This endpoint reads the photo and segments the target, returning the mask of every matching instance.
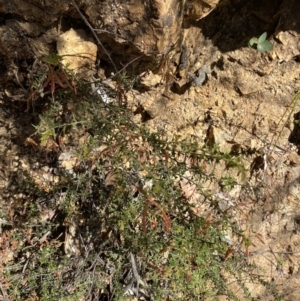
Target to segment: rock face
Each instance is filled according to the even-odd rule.
[[[219,0],[194,1],[176,0],[159,0],[132,0],[121,3],[117,1],[108,0],[99,2],[94,0],[77,1],[78,7],[87,18],[89,23],[96,31],[104,45],[115,54],[131,57],[137,53],[141,53],[147,56],[167,53],[171,48],[180,47],[183,39],[183,20],[198,20],[209,13],[217,4]],[[67,26],[71,27],[64,18],[68,16],[75,21],[82,21],[72,2],[60,1],[48,1],[43,4],[37,0],[26,1],[22,0],[3,1],[0,7],[0,11],[4,17],[5,25],[0,26],[0,53],[10,60],[23,59],[33,56],[37,56],[54,50],[52,45]]]

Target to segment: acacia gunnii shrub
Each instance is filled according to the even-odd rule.
[[[79,81],[75,93],[70,89],[51,90],[53,99],[40,114],[40,120],[35,126],[36,132],[30,139],[40,146],[56,180],[45,189],[40,189],[30,175],[25,175],[20,183],[27,200],[18,205],[19,217],[13,224],[2,225],[2,240],[10,241],[13,257],[2,267],[1,284],[6,295],[12,300],[131,300],[134,296],[146,300],[218,300],[219,296],[227,296],[229,300],[239,300],[240,296],[251,300],[251,292],[247,289],[246,282],[269,284],[258,277],[256,267],[250,264],[245,253],[247,238],[229,211],[221,210],[215,192],[206,188],[206,183],[214,183],[215,187],[226,189],[234,186],[246,173],[241,158],[222,152],[216,147],[201,146],[191,141],[166,140],[162,133],[150,133],[145,124],[135,124],[133,114],[122,102],[104,103],[99,95],[92,95],[88,85]],[[224,177],[218,177],[214,172],[217,165],[224,167]],[[235,170],[236,178],[226,175],[228,169]],[[228,282],[235,282],[239,289],[238,294]],[[69,168],[63,165],[62,160],[73,162]],[[56,70],[52,65],[52,73]]]

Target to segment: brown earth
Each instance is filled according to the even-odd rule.
[[[243,1],[195,1],[191,0],[149,1],[132,0],[122,4],[119,0],[82,0],[76,4],[87,18],[105,48],[98,44],[98,57],[101,69],[98,73],[109,75],[126,66],[129,73],[141,76],[142,91],[133,90],[128,93],[128,104],[136,113],[136,121],[146,123],[151,130],[172,137],[176,134],[180,139],[191,138],[200,143],[218,144],[221,149],[236,154],[243,154],[246,167],[253,172],[246,175],[250,187],[262,187],[259,191],[242,191],[238,185],[225,197],[245,204],[244,215],[237,209],[237,219],[253,240],[253,245],[249,248],[250,260],[260,265],[266,274],[285,294],[285,300],[298,300],[300,267],[300,212],[298,203],[300,195],[300,161],[299,152],[300,142],[299,127],[293,122],[299,119],[300,107],[298,103],[293,107],[293,99],[300,86],[299,68],[300,56],[300,35],[299,2],[295,0]],[[26,86],[28,80],[27,71],[37,57],[56,51],[56,42],[60,35],[72,28],[85,30],[90,40],[97,44],[90,30],[71,2],[58,1],[18,0],[0,2],[0,97],[0,154],[1,158],[0,175],[1,206],[3,211],[9,211],[15,202],[23,198],[22,191],[18,191],[18,180],[22,171],[29,170],[36,172],[36,176],[46,179],[49,169],[43,155],[24,145],[24,140],[35,131],[31,124],[37,124],[39,105],[24,113],[27,104],[17,95],[24,95],[21,85]],[[251,38],[260,36],[265,31],[275,48],[269,53],[261,53],[246,46]],[[190,79],[202,66],[204,81],[199,85]],[[273,300],[253,286],[253,295],[261,295],[264,300]],[[153,61],[161,62],[159,70],[154,74],[150,71]]]

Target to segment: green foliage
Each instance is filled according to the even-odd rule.
[[[28,193],[35,205],[29,207],[22,213],[25,217],[21,228],[15,231],[22,247],[17,249],[15,259],[23,264],[9,265],[5,268],[5,278],[12,284],[8,291],[13,300],[25,300],[36,296],[42,300],[80,300],[83,296],[92,300],[106,299],[128,300],[124,295],[124,290],[129,281],[125,275],[132,273],[132,264],[129,259],[129,254],[134,254],[142,286],[151,300],[205,300],[223,295],[233,300],[239,300],[236,293],[227,283],[235,281],[241,291],[238,295],[251,300],[251,295],[244,283],[259,281],[255,266],[245,264],[246,259],[241,249],[248,241],[229,214],[221,212],[213,192],[205,188],[207,183],[213,183],[223,191],[229,190],[245,178],[246,172],[242,159],[223,152],[217,147],[200,146],[194,141],[167,140],[157,133],[151,133],[145,125],[139,125],[134,122],[134,115],[124,106],[104,103],[97,97],[90,96],[83,85],[79,85],[78,94],[62,91],[57,93],[57,100],[40,118],[40,122],[36,126],[36,138],[47,149],[48,142],[57,141],[61,135],[72,137],[72,144],[76,159],[73,174],[60,167],[57,172],[58,183],[50,187],[46,195],[31,184],[26,187],[34,191]],[[72,221],[77,221],[77,231],[81,246],[80,253],[66,256],[63,245]],[[226,237],[229,232],[236,243],[237,253]],[[217,176],[215,170],[217,166],[224,166],[222,176]],[[45,222],[46,211],[55,211],[54,216]],[[25,233],[31,233],[30,238],[24,241]],[[83,143],[79,138],[88,133]],[[67,113],[67,106],[73,109]],[[66,123],[66,113],[70,117]]]
[[[50,54],[43,57],[43,60],[44,62],[53,66],[57,66],[61,63],[62,59],[62,57],[55,53],[50,53]]]
[[[266,41],[267,35],[267,33],[265,32],[258,38],[253,37],[255,38],[250,39],[249,44],[250,47],[253,47],[256,43],[257,45],[257,50],[262,53],[271,51],[273,48],[273,44],[267,40]]]

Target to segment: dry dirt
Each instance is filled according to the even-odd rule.
[[[299,207],[300,189],[300,130],[293,122],[299,119],[300,105],[293,106],[293,99],[299,88],[300,36],[299,2],[294,0],[246,1],[209,1],[201,7],[193,1],[146,1],[132,0],[124,4],[117,1],[106,0],[98,4],[94,1],[82,1],[78,4],[94,28],[100,28],[99,38],[108,51],[118,70],[137,57],[142,57],[128,66],[129,73],[135,70],[141,75],[142,91],[134,90],[128,93],[129,106],[136,112],[136,121],[146,123],[151,130],[172,137],[176,135],[179,139],[190,138],[200,143],[218,144],[221,149],[236,154],[243,154],[246,167],[249,171],[246,181],[253,187],[262,187],[259,191],[245,192],[236,187],[226,196],[245,205],[237,219],[253,240],[253,245],[249,247],[250,260],[260,265],[266,274],[283,291],[286,300],[298,300],[300,292],[300,211]],[[39,106],[25,113],[27,104],[7,95],[19,95],[22,91],[14,73],[17,69],[20,78],[32,64],[35,57],[55,50],[55,43],[59,35],[71,28],[84,29],[92,39],[93,36],[70,2],[55,1],[45,9],[35,1],[11,1],[0,4],[0,52],[2,56],[0,67],[0,151],[1,161],[0,172],[1,210],[8,211],[23,197],[18,188],[18,180],[25,170],[35,171],[38,177],[46,179],[50,169],[43,154],[24,145],[24,140],[35,131],[31,125],[38,122]],[[261,53],[246,46],[252,36],[257,36],[266,31],[275,48],[269,53]],[[101,68],[108,74],[114,69],[102,48],[98,44],[98,56]],[[191,78],[203,66],[204,82],[198,86]],[[149,66],[154,59],[164,63],[156,74],[151,73]],[[256,288],[251,288],[254,295],[264,294]],[[264,300],[273,300],[266,295]],[[43,21],[38,23],[36,16]]]

